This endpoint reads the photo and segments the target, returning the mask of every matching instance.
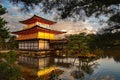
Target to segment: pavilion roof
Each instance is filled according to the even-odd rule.
[[[48,20],[36,15],[34,15],[34,16],[26,20],[20,21],[20,23],[27,24],[31,24],[37,22],[39,22],[50,25],[57,23],[56,22]]]
[[[43,32],[55,34],[60,34],[65,33],[67,32],[58,31],[54,30],[41,27],[37,25],[33,27],[28,29],[18,31],[14,32],[12,32],[13,34],[24,35],[35,33],[39,32]]]

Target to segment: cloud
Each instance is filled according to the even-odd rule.
[[[50,18],[51,17],[47,17],[50,15],[45,16],[47,15],[42,14],[44,13],[40,14],[41,10],[40,12],[40,7],[39,6],[35,6],[34,10],[29,11],[31,12],[26,12],[26,13],[21,11],[21,8],[22,4],[16,5],[14,5],[7,0],[0,0],[0,1],[5,8],[7,9],[7,13],[1,16],[9,23],[6,25],[10,30],[12,32],[13,31],[17,31],[21,29],[22,29],[22,28],[24,25],[18,22],[26,19],[27,19],[31,17],[35,14],[40,15],[46,18]]]
[[[94,27],[90,25],[92,24],[86,23],[88,22],[79,21],[75,22],[69,21],[61,21],[57,23],[52,26],[53,29],[63,31],[61,30],[65,30],[68,32],[65,34],[77,34],[82,32],[91,33],[95,33],[96,30],[92,28]]]
[[[61,30],[66,30],[67,32],[67,34],[72,34],[70,33],[75,34],[81,32],[88,32],[86,33],[96,32],[92,29],[94,28],[91,26],[92,25],[86,22],[79,21],[75,22],[63,21],[59,21],[61,22],[58,22],[54,25],[51,27],[53,29],[63,31]],[[33,16],[33,14],[24,14],[20,13],[16,15],[13,15],[12,11],[16,11],[16,12],[20,9],[18,8],[13,7],[12,9],[11,7],[11,11],[3,15],[4,19],[9,23],[6,25],[10,30],[11,31],[16,31],[21,30],[24,25],[18,22],[21,21],[27,19]]]
[[[3,15],[4,19],[9,23],[6,25],[10,30],[11,31],[17,31],[21,29],[22,29],[22,28],[24,25],[18,22],[26,19],[27,19],[33,16],[35,14],[33,13],[25,13],[27,14],[20,12],[19,13],[20,8],[16,6],[14,6],[8,9],[8,13],[7,13]],[[85,32],[89,33],[94,32],[93,30],[93,26],[87,22],[77,21],[78,22],[64,21],[58,21],[60,22],[56,22],[58,23],[54,25],[50,28],[57,30],[62,30],[60,31],[65,30],[67,31],[67,34],[72,34],[70,33],[75,34],[81,32]]]
[[[7,13],[1,16],[8,22],[6,26],[7,27],[9,28],[11,32],[14,31],[16,31],[22,29],[22,28],[24,25],[20,23],[18,22],[22,20],[23,20],[32,16],[32,14],[30,13],[25,13],[27,14],[20,12],[20,8],[17,6],[14,6],[7,8]]]
[[[16,31],[21,29],[24,25],[19,23],[19,21],[24,20],[24,18],[27,18],[29,16],[25,15],[27,16],[21,15],[15,15],[17,16],[13,15],[12,15],[8,13],[7,13],[3,15],[4,19],[8,22],[6,26],[11,30],[9,31]]]
[[[31,17],[35,14],[41,15],[40,16],[50,20],[54,17],[48,14],[45,14],[41,13],[40,8],[39,6],[36,6],[33,11],[32,9],[30,13],[25,13],[20,11],[20,6],[17,6],[13,5],[6,0],[4,2],[3,0],[3,5],[6,7],[8,12],[2,16],[8,23],[6,26],[11,30],[9,31],[17,31],[21,29],[22,29],[22,28],[24,25],[18,22],[26,19],[27,19]],[[67,21],[58,21],[60,22],[56,22],[58,23],[54,25],[50,28],[57,30],[66,30],[67,32],[67,34],[72,34],[70,33],[74,34],[82,32],[86,32],[88,33],[95,32],[97,28],[97,26],[96,28],[97,24],[93,24],[88,21],[84,22],[80,21],[75,22]]]

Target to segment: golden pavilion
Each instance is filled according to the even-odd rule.
[[[38,51],[36,52],[41,51],[48,50],[52,50],[56,49],[56,44],[57,46],[58,44],[57,48],[61,49],[59,48],[61,47],[60,44],[62,43],[64,44],[62,39],[59,39],[55,38],[55,36],[61,34],[65,33],[65,32],[53,30],[51,28],[52,25],[56,23],[56,22],[48,20],[36,15],[34,15],[34,16],[26,20],[22,21],[20,21],[20,23],[25,24],[25,25],[22,30],[14,32],[11,33],[16,34],[19,36],[15,39],[18,41],[19,47],[18,46],[19,50],[32,51]]]
[[[41,69],[45,67],[50,62],[51,64],[51,61],[49,57],[46,56],[59,55],[57,56],[64,55],[61,53],[64,53],[64,47],[66,46],[64,46],[66,42],[66,40],[55,37],[62,34],[66,32],[64,32],[51,29],[52,25],[56,23],[56,22],[48,20],[36,15],[34,15],[34,16],[26,20],[22,21],[20,21],[20,23],[25,24],[25,25],[22,30],[14,32],[11,33],[15,34],[19,36],[15,39],[18,41],[18,50],[19,48],[18,52],[20,53],[18,58],[18,62],[21,64],[26,65],[29,67]],[[52,61],[53,63],[53,60]]]

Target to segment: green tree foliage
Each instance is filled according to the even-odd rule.
[[[94,36],[90,44],[92,50],[102,48],[100,49],[112,48],[110,47],[120,46],[120,32],[116,32],[114,33],[110,33],[98,34]]]
[[[9,45],[9,49],[12,50],[19,48],[18,47],[18,42],[14,39],[16,39],[16,36],[10,36],[9,40],[8,41]]]
[[[71,35],[66,37],[68,41],[67,48],[68,53],[69,53],[73,54],[71,53],[76,54],[80,54],[89,53],[90,51],[89,43],[90,43],[92,36],[93,35],[88,35],[84,33],[80,33],[80,34]]]
[[[0,5],[0,15],[2,15],[6,13],[6,9],[1,6],[3,5]]]
[[[16,63],[17,57],[16,53],[12,51],[10,51],[10,52],[2,54],[1,52],[0,57],[0,80],[16,80],[20,77],[21,73],[20,74],[20,69]]]
[[[0,17],[0,36],[3,40],[8,38],[9,37],[9,33],[7,28],[5,26],[7,23],[4,19]]]
[[[9,39],[9,32],[7,27],[6,29],[5,25],[8,23],[2,18],[1,19],[1,15],[0,17],[0,48],[3,48],[4,44],[5,46],[5,41],[8,37]],[[2,7],[2,5],[0,5],[0,16],[1,14],[2,15],[6,12],[5,8]]]
[[[5,27],[7,23],[4,19],[0,16],[0,49],[5,49],[5,48],[9,49],[13,50],[11,49],[16,49],[17,47],[17,42],[15,40],[15,36],[11,35],[10,36],[9,29],[6,27]],[[1,6],[3,5],[0,5],[0,15],[6,14],[4,13],[6,13],[6,9]],[[9,42],[6,42],[7,41]]]
[[[111,33],[97,34],[96,35],[90,34],[88,35],[84,33],[72,35],[66,37],[68,41],[67,48],[68,53],[75,54],[88,53],[92,53],[96,52],[95,53],[99,51],[99,52],[103,50],[109,49],[113,47],[119,47],[120,45],[120,32],[114,32],[116,33]]]

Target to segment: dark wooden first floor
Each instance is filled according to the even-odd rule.
[[[67,41],[64,39],[58,40],[54,40],[40,39],[35,39],[31,40],[22,40],[18,41],[18,49],[20,52],[21,53],[28,53],[26,54],[31,53],[33,53],[35,55],[54,55],[52,54],[56,55],[57,54],[58,55],[60,54],[64,51],[65,47],[66,43],[67,45]]]
[[[43,51],[46,50],[44,51],[49,50],[59,50],[64,48],[66,43],[68,42],[65,40],[54,40],[40,39],[35,39],[33,40],[24,40],[18,41],[18,46],[19,44],[18,49],[20,50],[24,50],[28,51],[26,50],[31,51]]]

